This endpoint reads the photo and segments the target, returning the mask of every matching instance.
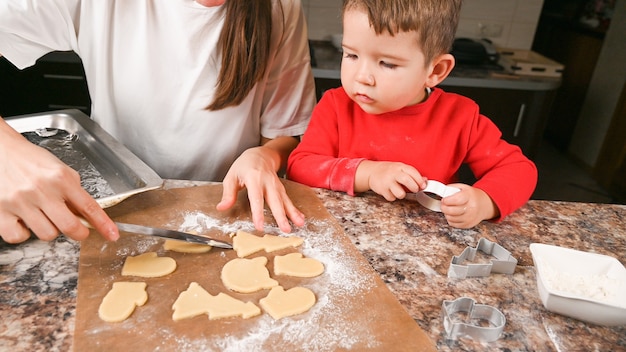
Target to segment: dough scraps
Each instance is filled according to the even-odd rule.
[[[303,277],[308,278],[321,275],[324,271],[324,265],[320,262],[312,258],[303,258],[302,253],[292,253],[282,256],[276,256],[274,259],[274,275],[287,275],[297,277]]]
[[[282,237],[274,235],[269,235],[267,234],[262,237],[254,235],[244,231],[240,230],[234,235],[233,242],[233,248],[237,253],[238,257],[242,258],[259,251],[264,250],[269,253],[270,252],[291,247],[296,247],[302,244],[304,240],[298,237]]]
[[[307,288],[301,287],[294,287],[286,291],[280,286],[272,288],[268,295],[260,300],[259,303],[264,310],[268,313],[276,320],[289,316],[303,313],[309,310],[316,302],[316,298],[313,292]]]
[[[234,291],[242,293],[252,293],[263,289],[267,289],[278,286],[278,282],[270,278],[269,271],[265,266],[268,260],[266,257],[257,257],[252,259],[242,258],[236,258],[226,263],[222,269],[221,276],[222,281],[227,288]]]
[[[167,257],[157,257],[157,252],[148,252],[137,256],[131,256],[127,257],[122,269],[122,276],[136,276],[150,278],[164,276],[173,272],[177,266],[176,262],[173,258]]]
[[[114,282],[112,288],[104,297],[99,307],[98,313],[100,318],[107,322],[120,322],[128,318],[133,312],[136,306],[141,306],[145,304],[148,298],[145,282]]]
[[[207,314],[210,320],[231,317],[240,316],[245,319],[261,314],[260,308],[251,302],[243,302],[223,293],[219,293],[216,297],[210,294],[196,282],[192,282],[187,290],[182,292],[173,304],[172,308],[174,312],[171,318],[175,321],[193,317],[202,314]]]
[[[183,253],[204,253],[209,252],[213,247],[208,245],[197,243],[193,243],[175,240],[166,240],[163,245],[163,248],[166,250],[178,252]]]

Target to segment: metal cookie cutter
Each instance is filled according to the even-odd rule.
[[[474,299],[467,297],[462,297],[452,301],[444,300],[442,306],[443,324],[447,339],[452,340],[456,340],[462,337],[467,337],[484,342],[491,342],[497,340],[500,336],[506,323],[506,319],[503,313],[494,307],[480,304],[476,304]],[[488,325],[484,324],[488,321]]]
[[[433,211],[442,212],[440,207],[441,203],[440,199],[454,194],[460,191],[460,189],[455,187],[451,187],[444,184],[440,182],[433,180],[427,180],[427,187],[423,190],[415,194],[417,201],[423,206]],[[441,197],[439,199],[432,197],[431,194]]]
[[[449,267],[448,274],[448,278],[460,278],[486,276],[495,273],[512,274],[515,270],[518,261],[512,256],[510,252],[505,249],[501,246],[485,238],[481,238],[476,248],[468,247],[458,256],[454,256]],[[476,255],[479,250],[488,255],[491,255],[497,259],[492,259],[490,263],[484,264],[460,264],[466,261],[473,261]]]

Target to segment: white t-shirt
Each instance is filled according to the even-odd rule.
[[[259,145],[261,136],[269,138],[301,135],[306,128],[315,100],[315,90],[310,65],[306,25],[299,0],[275,0],[271,46],[271,56],[266,76],[255,87],[241,105],[217,111],[204,110],[212,101],[221,59],[216,43],[224,21],[218,7],[208,8],[189,0],[3,0],[0,4],[0,53],[19,68],[30,66],[41,56],[53,50],[73,50],[82,58],[92,102],[92,119],[165,178],[221,181],[232,163],[244,150]]]

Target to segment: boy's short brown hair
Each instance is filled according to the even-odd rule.
[[[343,12],[352,9],[364,10],[368,15],[371,26],[378,35],[386,31],[392,36],[397,33],[415,31],[418,35],[418,40],[426,58],[426,62],[430,63],[436,56],[450,52],[454,37],[457,29],[462,0],[343,0]]]

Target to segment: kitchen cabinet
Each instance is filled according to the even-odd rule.
[[[626,134],[626,82],[622,89],[620,98],[615,110],[614,116],[610,125],[598,159],[593,171],[593,176],[604,187],[609,190],[614,197],[619,201],[626,204],[626,140],[624,137]]]
[[[41,94],[37,93],[41,91],[41,82],[38,78],[39,75],[35,67],[31,67],[20,71],[3,57],[0,57],[0,116],[10,116],[33,112],[43,112]]]
[[[329,78],[315,77],[315,84],[317,101],[319,101],[324,93],[326,91],[330,89],[336,88],[341,86],[341,81],[338,79]]]
[[[0,116],[9,116],[55,110],[73,108],[78,109],[89,115],[91,107],[91,103],[84,71],[82,63],[76,54],[71,52],[53,52],[39,59],[36,64],[23,70],[19,70],[3,57],[0,58]]]
[[[512,144],[519,145],[525,155],[531,158],[535,156],[541,142],[551,106],[555,94],[555,90],[531,90],[473,87],[440,85],[446,91],[461,94],[474,100],[480,107],[481,113],[491,119],[502,131],[503,139]]]
[[[545,133],[547,139],[560,150],[567,150],[581,111],[587,92],[603,44],[604,32],[587,28],[576,21],[547,13],[542,15],[540,19],[533,44],[533,50],[561,63],[565,66],[562,79],[562,83],[557,92]]]

